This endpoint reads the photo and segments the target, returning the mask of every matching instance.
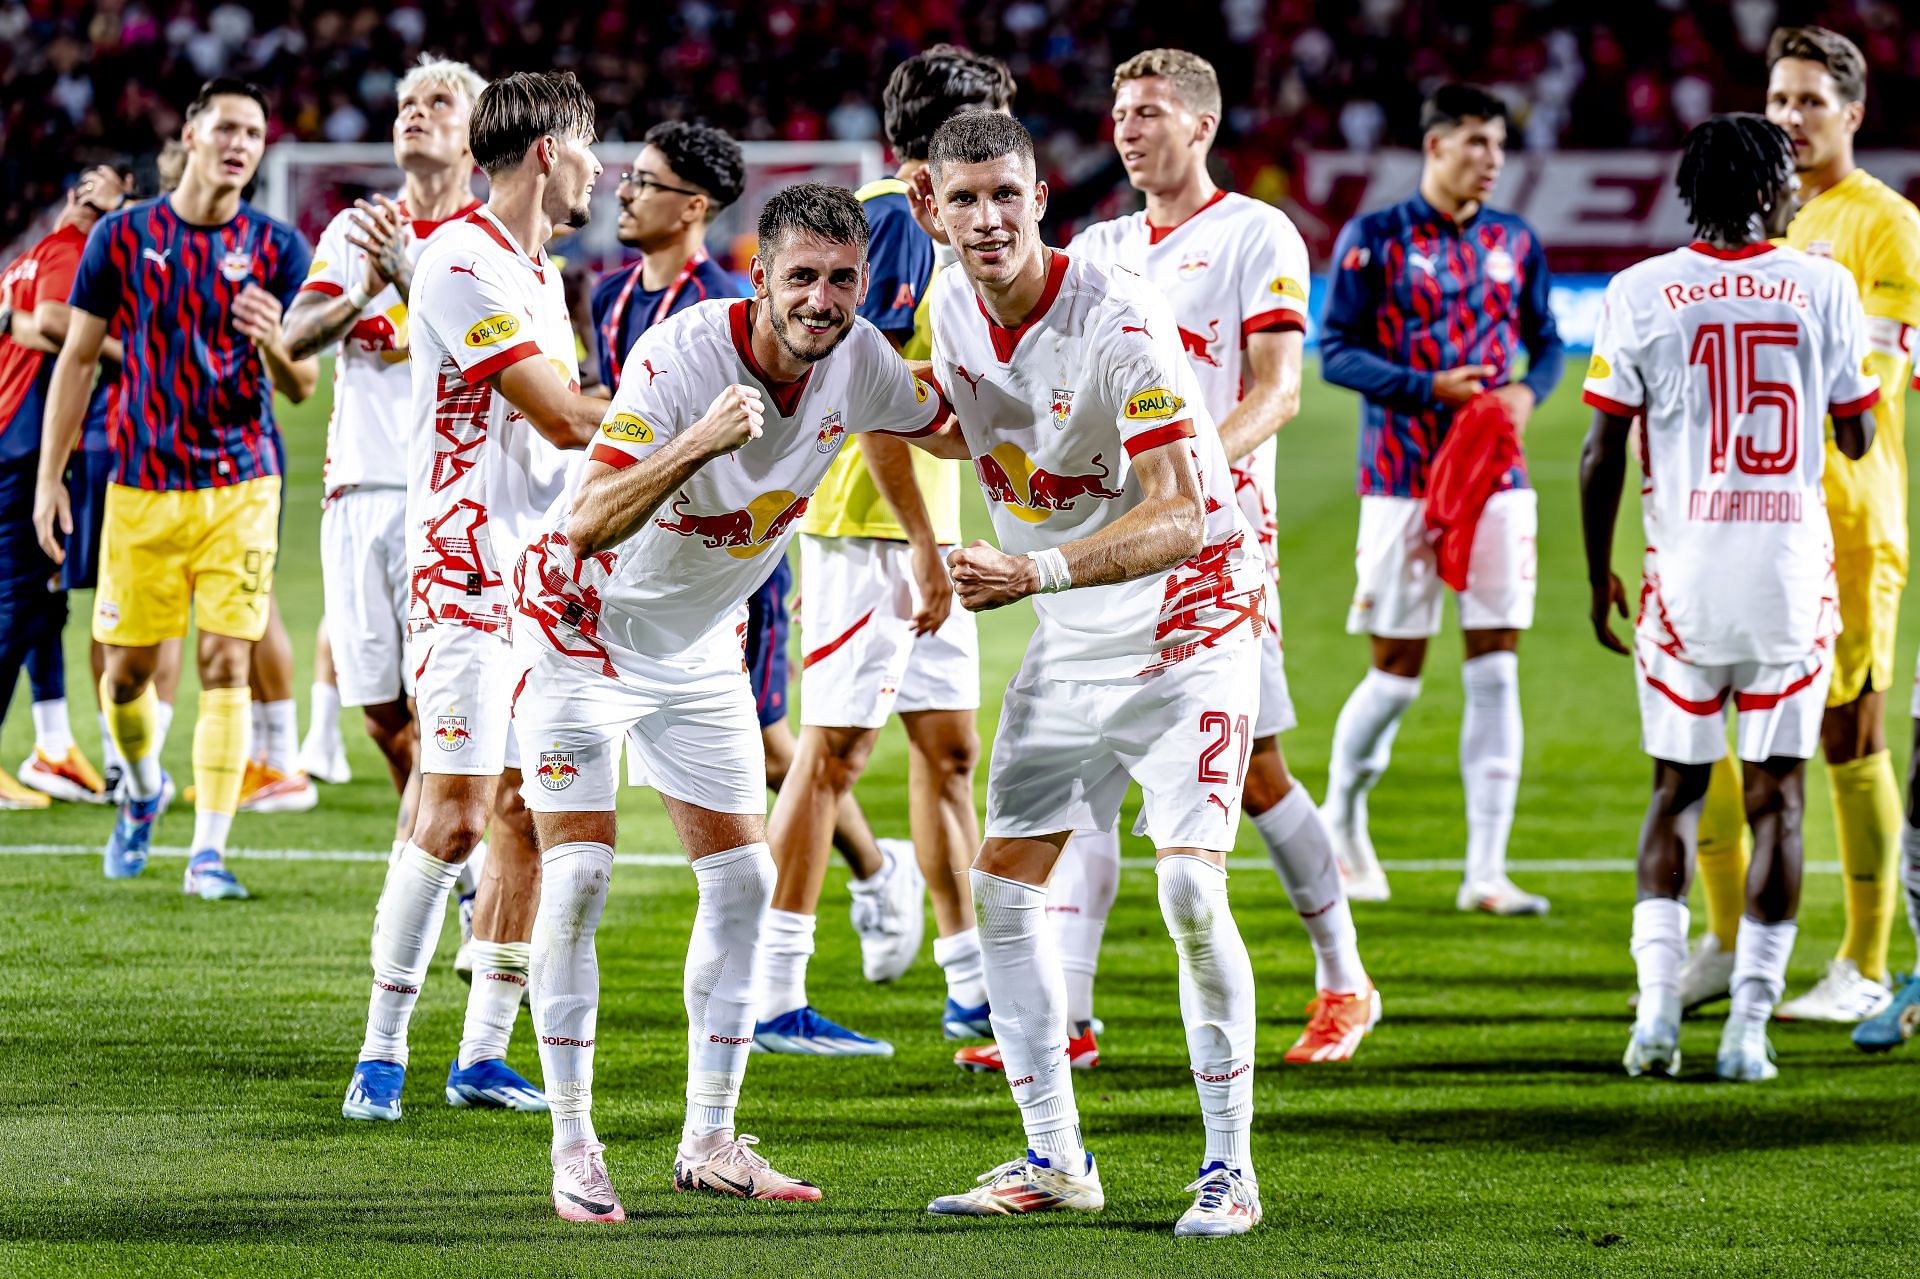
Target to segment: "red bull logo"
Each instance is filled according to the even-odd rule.
[[[1074,392],[1067,388],[1053,388],[1051,392],[1050,412],[1057,430],[1064,428],[1071,414]]]
[[[747,559],[762,554],[768,546],[782,537],[807,509],[809,498],[782,490],[763,494],[753,500],[746,509],[712,513],[695,512],[687,509],[688,496],[684,491],[677,495],[670,508],[672,519],[655,519],[656,526],[684,537],[699,537],[707,549],[723,549],[736,558]]]
[[[463,749],[472,739],[465,716],[449,715],[438,716],[435,732],[435,740],[441,750],[451,752]]]
[[[831,453],[838,447],[845,434],[842,413],[836,409],[828,412],[823,418],[816,434],[816,451],[823,454]]]
[[[1112,475],[1099,453],[1092,458],[1090,472],[1058,474],[1037,466],[1018,446],[1007,441],[973,460],[985,496],[1004,505],[1013,516],[1031,524],[1045,521],[1053,511],[1071,511],[1080,497],[1108,500],[1122,496],[1122,491],[1105,487]]]
[[[540,752],[536,774],[544,788],[556,792],[569,788],[580,772],[574,762],[575,755],[574,751],[551,750]]]
[[[359,318],[348,332],[346,340],[355,344],[361,352],[377,356],[384,364],[400,364],[408,361],[407,309],[404,303],[398,303],[385,313]]]
[[[1205,335],[1179,326],[1178,331],[1185,353],[1190,360],[1213,367],[1221,367],[1220,361],[1211,354],[1211,345],[1218,341],[1220,320],[1216,319],[1211,322]]]

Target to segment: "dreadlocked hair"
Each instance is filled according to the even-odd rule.
[[[1687,135],[1676,181],[1678,193],[1689,209],[1692,223],[1700,237],[1738,243],[1758,239],[1793,170],[1792,144],[1786,132],[1760,115],[1751,113],[1714,114]]]

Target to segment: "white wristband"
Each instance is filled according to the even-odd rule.
[[[347,300],[356,312],[362,312],[371,301],[373,295],[367,292],[362,284],[356,282],[346,295]]]
[[[1055,593],[1071,588],[1072,582],[1063,552],[1056,547],[1026,552],[1028,558],[1035,564],[1040,581],[1039,589],[1040,593]]]

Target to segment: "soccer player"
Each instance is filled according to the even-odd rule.
[[[1840,628],[1833,545],[1822,491],[1827,413],[1838,452],[1855,461],[1867,453],[1880,384],[1867,365],[1866,325],[1854,281],[1839,265],[1767,241],[1782,234],[1796,206],[1795,149],[1786,131],[1754,114],[1714,116],[1688,135],[1677,184],[1700,239],[1614,276],[1607,289],[1583,396],[1596,411],[1582,456],[1581,487],[1593,626],[1603,647],[1630,652],[1611,632],[1609,612],[1627,616],[1627,593],[1609,565],[1633,421],[1641,418],[1642,505],[1646,549],[1635,645],[1643,747],[1655,762],[1652,800],[1641,832],[1631,947],[1641,994],[1624,1065],[1629,1075],[1679,1071],[1679,971],[1687,950],[1686,894],[1695,834],[1712,766],[1726,754],[1726,710],[1735,710],[1746,810],[1755,845],[1734,957],[1731,1006],[1715,1069],[1728,1081],[1760,1081],[1776,1076],[1765,1028],[1782,991],[1794,937],[1801,874],[1805,763],[1818,742]]]
[[[92,633],[107,649],[102,688],[112,736],[126,769],[125,795],[104,858],[108,877],[130,877],[143,871],[166,784],[156,750],[157,706],[153,682],[161,642],[185,635],[190,606],[197,629],[201,697],[194,738],[195,827],[183,889],[206,900],[246,896],[222,857],[239,797],[248,733],[250,646],[265,633],[277,549],[282,473],[271,399],[275,388],[297,401],[312,391],[318,370],[287,352],[280,330],[281,314],[308,269],[310,249],[294,230],[258,212],[241,197],[264,151],[268,109],[263,91],[241,80],[207,81],[185,115],[186,168],[177,190],[102,218],[89,237],[71,292],[69,329],[52,375],[33,515],[39,542],[57,564],[75,527],[65,480],[68,459],[80,435],[91,381],[109,326],[121,321],[125,361],[111,427],[117,469],[107,492]]]
[[[594,942],[614,863],[616,768],[622,736],[636,737],[635,768],[661,795],[694,869],[699,898],[682,987],[690,1026],[686,1116],[672,1179],[676,1189],[756,1199],[818,1200],[819,1189],[774,1170],[735,1129],[735,1107],[753,1038],[755,957],[776,874],[765,836],[766,792],[757,721],[738,646],[744,603],[769,573],[840,446],[852,432],[933,433],[946,405],[855,311],[866,283],[867,223],[850,192],[806,183],[776,193],[761,210],[750,300],[704,302],[646,331],[628,358],[629,370],[651,366],[657,377],[625,376],[592,449],[514,573],[521,648],[533,661],[515,701],[522,734],[539,751],[525,786],[542,845],[545,882],[536,927],[533,1004],[546,1083],[553,1098],[553,1205],[564,1220],[624,1220],[591,1120],[592,1072],[599,987]]]
[[[958,465],[884,436],[863,436],[842,448],[799,525],[803,610],[802,726],[794,769],[773,809],[768,836],[780,877],[768,918],[756,1045],[770,1051],[822,1055],[891,1055],[891,1044],[846,1029],[812,1008],[805,982],[836,809],[843,814],[888,716],[898,713],[908,742],[910,851],[888,840],[870,862],[853,864],[852,913],[868,980],[896,980],[916,958],[924,933],[923,885],[932,899],[937,931],[933,954],[945,977],[946,998],[939,1018],[946,1038],[970,1038],[990,1033],[979,937],[964,874],[979,841],[972,780],[977,757],[978,647],[975,619],[955,603],[943,556],[960,538]],[[1010,110],[1014,78],[1000,61],[940,43],[896,66],[883,92],[883,119],[898,169],[856,191],[871,229],[868,288],[859,312],[910,359],[925,360],[932,351],[926,304],[939,250],[925,205],[928,144],[936,127],[961,110]]]
[[[412,830],[420,732],[409,704],[414,672],[404,658],[409,572],[406,519],[409,434],[415,422],[409,354],[409,305],[415,262],[437,229],[480,208],[469,187],[474,160],[467,141],[470,116],[486,82],[466,64],[425,55],[397,84],[398,111],[393,126],[394,159],[404,176],[398,198],[377,195],[335,215],[320,239],[313,267],[285,321],[289,345],[300,356],[335,348],[334,387],[322,491],[321,547],[327,639],[340,705],[364,708],[365,729],[385,760],[401,803],[394,843],[401,846]]]
[[[1228,903],[1224,853],[1233,846],[1254,722],[1247,691],[1257,686],[1267,587],[1254,535],[1232,498],[1232,477],[1166,300],[1142,280],[1048,248],[1039,235],[1047,198],[1027,131],[1006,114],[966,111],[941,125],[929,148],[937,215],[960,263],[933,286],[934,371],[950,396],[1002,549],[977,541],[948,559],[962,605],[977,612],[1031,597],[1038,622],[1021,668],[1006,692],[990,767],[985,841],[971,872],[995,1036],[1026,1132],[1028,1153],[988,1172],[978,1188],[932,1201],[933,1214],[991,1215],[1102,1208],[1105,1194],[1081,1135],[1068,1058],[1064,983],[1046,913],[1048,876],[1070,831],[1111,829],[1130,779],[1145,790],[1144,819],[1156,848],[1160,907],[1179,956],[1181,1010],[1206,1133],[1195,1201],[1176,1226],[1177,1235],[1241,1234],[1260,1220],[1251,1151],[1254,1002],[1251,965]]]
[[[1090,227],[1068,245],[1067,254],[1144,275],[1172,304],[1182,348],[1218,428],[1240,507],[1259,539],[1268,572],[1268,633],[1261,639],[1259,707],[1247,768],[1243,805],[1313,943],[1318,993],[1309,1025],[1285,1056],[1288,1061],[1346,1061],[1379,1017],[1379,999],[1360,959],[1352,918],[1329,837],[1307,790],[1290,776],[1277,738],[1297,723],[1287,686],[1281,645],[1275,510],[1275,437],[1298,410],[1309,273],[1305,244],[1285,214],[1267,204],[1217,188],[1205,164],[1220,120],[1221,96],[1214,66],[1188,51],[1155,48],[1132,57],[1114,72],[1114,143],[1132,184],[1146,195],[1146,210]],[[1111,894],[1076,891],[1062,901],[1061,887],[1117,885],[1118,833],[1069,840],[1063,864],[1104,853],[1110,866],[1056,876],[1049,893],[1067,975],[1072,1056],[1096,1051],[1091,1027],[1093,978]],[[988,1050],[962,1050],[978,1059]]]
[[[1872,1018],[1888,1007],[1888,951],[1899,889],[1900,793],[1885,733],[1885,699],[1892,684],[1899,603],[1908,565],[1904,407],[1915,326],[1920,326],[1920,210],[1853,162],[1853,139],[1865,115],[1866,63],[1858,47],[1833,31],[1810,27],[1777,30],[1769,43],[1766,115],[1788,132],[1800,181],[1801,208],[1785,232],[1788,245],[1841,264],[1850,273],[1866,314],[1870,365],[1884,393],[1873,411],[1878,444],[1857,462],[1829,451],[1824,482],[1833,535],[1842,629],[1835,645],[1822,735],[1844,884],[1845,932],[1837,953],[1816,985],[1777,1009],[1782,1019],[1851,1022]],[[1690,1005],[1726,995],[1729,988],[1746,868],[1736,779],[1729,764],[1716,771],[1700,830],[1700,873],[1711,930],[1688,959],[1682,1001]]]
[[[435,232],[414,263],[407,303],[413,415],[408,428],[408,665],[414,672],[423,779],[412,837],[390,864],[376,915],[372,955],[374,974],[366,1033],[341,1112],[347,1119],[398,1120],[408,1057],[407,1028],[438,938],[450,890],[492,821],[492,834],[474,916],[474,979],[460,1051],[450,1066],[445,1093],[449,1104],[544,1112],[547,1099],[503,1060],[527,979],[539,870],[529,815],[517,798],[521,772],[509,701],[524,668],[513,658],[509,578],[515,553],[565,482],[566,450],[582,447],[598,426],[606,401],[579,395],[575,342],[559,271],[546,249],[557,228],[585,226],[599,162],[593,157],[594,104],[572,73],[518,73],[488,84],[473,107],[468,136],[472,156],[491,183],[487,204]]]
[[[1324,814],[1355,900],[1386,900],[1389,889],[1370,840],[1367,796],[1386,769],[1400,719],[1418,695],[1429,641],[1440,629],[1442,585],[1424,525],[1430,468],[1461,407],[1488,390],[1521,437],[1534,406],[1550,394],[1562,371],[1563,351],[1550,310],[1547,259],[1537,234],[1517,216],[1485,206],[1503,165],[1507,128],[1503,102],[1475,85],[1446,84],[1422,106],[1424,161],[1419,191],[1405,201],[1350,221],[1337,240],[1321,341],[1325,380],[1360,392],[1358,583],[1346,629],[1371,637],[1371,668],[1340,711],[1333,740]],[[1460,765],[1466,800],[1467,856],[1456,906],[1501,915],[1544,914],[1549,901],[1512,884],[1505,867],[1523,756],[1516,647],[1534,612],[1537,509],[1521,460],[1486,503],[1473,534],[1468,588],[1457,596],[1464,646]],[[1513,380],[1513,360],[1523,347],[1530,362],[1525,379]]]
[[[46,808],[53,797],[71,802],[104,803],[109,799],[105,783],[73,740],[66,704],[61,636],[67,621],[67,575],[85,572],[94,556],[76,553],[57,571],[38,546],[32,522],[34,487],[48,380],[71,319],[66,300],[90,230],[100,219],[123,205],[132,186],[131,172],[106,164],[81,172],[52,231],[0,273],[0,720],[24,665],[29,669],[36,747],[21,765],[19,780],[0,769],[0,808]],[[78,529],[90,531],[98,515],[91,478],[101,471],[97,458],[106,451],[105,410],[123,355],[117,338],[102,339],[102,376],[89,402],[83,448],[67,479]],[[95,546],[98,538],[84,535],[76,541]],[[47,589],[53,577],[60,578],[60,590]]]

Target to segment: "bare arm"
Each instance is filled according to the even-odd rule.
[[[521,358],[488,379],[547,441],[560,449],[583,449],[600,427],[610,401],[570,391],[544,357]]]
[[[51,375],[36,477],[33,519],[39,545],[55,564],[64,563],[64,538],[72,533],[73,525],[65,478],[67,463],[81,435],[95,370],[105,338],[107,321],[86,311],[71,311],[69,326]]]
[[[1832,418],[1833,437],[1839,451],[1850,460],[1858,460],[1864,456],[1874,439],[1875,427],[1871,412]]]
[[[286,313],[283,329],[288,352],[296,358],[308,358],[338,343],[358,319],[362,311],[345,295],[330,297],[316,291],[302,291]]]
[[[566,536],[574,556],[583,558],[617,546],[643,527],[662,503],[708,461],[732,451],[760,434],[765,407],[759,389],[736,384],[723,390],[702,418],[652,453],[618,467],[589,458],[574,498]]]
[[[1133,473],[1140,481],[1143,497],[1139,505],[1096,533],[1060,546],[1073,588],[1113,584],[1162,572],[1197,554],[1203,547],[1205,507],[1190,447],[1184,438],[1143,452],[1133,459]],[[1009,555],[978,540],[948,557],[953,580],[963,605],[973,611],[996,608],[1036,593],[1041,585],[1037,565],[1026,556]]]
[[[907,538],[913,574],[920,598],[913,624],[915,634],[932,634],[944,624],[952,608],[952,587],[913,469],[912,457],[907,440],[876,432],[860,436],[860,448],[877,491],[890,507]]]
[[[1219,436],[1229,462],[1239,462],[1272,437],[1299,412],[1304,333],[1294,330],[1255,333],[1246,340],[1242,399],[1219,425]]]
[[[1606,648],[1625,655],[1631,650],[1611,631],[1609,613],[1616,611],[1623,619],[1628,615],[1625,589],[1612,568],[1613,537],[1627,468],[1627,443],[1633,420],[1596,409],[1581,455],[1579,478],[1583,533],[1590,590],[1590,619],[1597,640]]]
[[[409,297],[413,266],[406,253],[405,221],[396,204],[384,195],[375,195],[373,204],[358,200],[352,218],[356,231],[347,233],[347,242],[366,253],[366,272],[359,288],[370,298],[392,283],[404,303]],[[317,291],[302,291],[288,310],[284,323],[287,346],[295,358],[307,358],[341,341],[363,312],[366,302],[356,304],[351,293],[331,298]]]

